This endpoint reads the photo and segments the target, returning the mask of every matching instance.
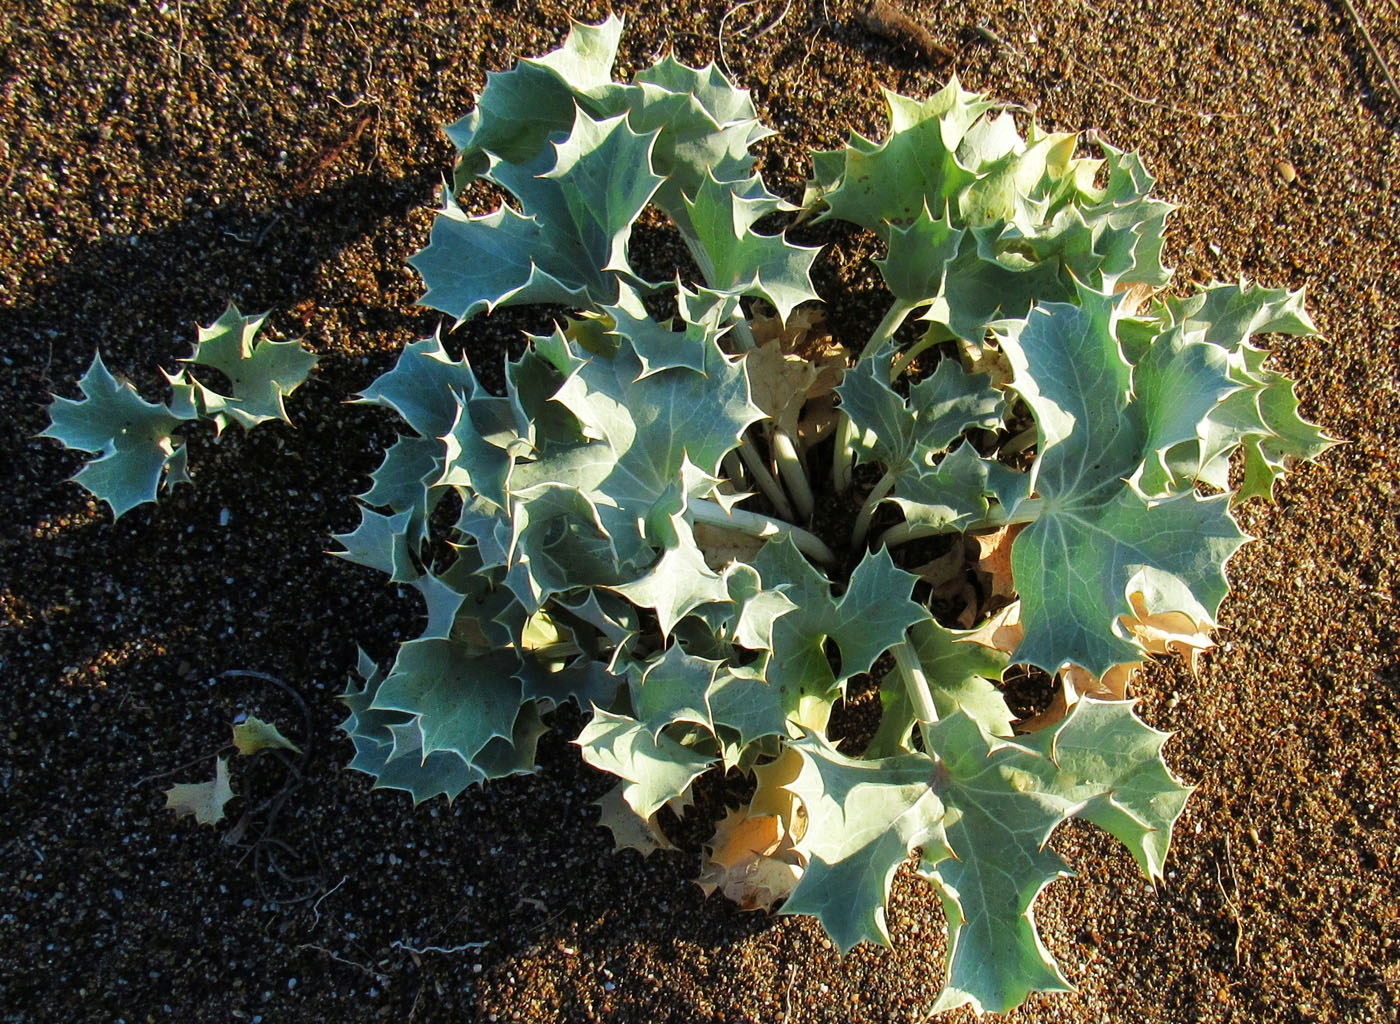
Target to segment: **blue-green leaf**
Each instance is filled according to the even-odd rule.
[[[175,415],[169,408],[144,401],[130,384],[117,381],[106,368],[99,354],[95,354],[92,364],[79,382],[84,398],[77,400],[55,397],[49,409],[51,424],[39,435],[57,439],[69,448],[102,454],[84,467],[72,478],[110,506],[115,519],[142,502],[154,502],[164,474],[184,448],[174,446],[170,435],[187,417]],[[168,476],[166,487],[180,481],[177,476]]]
[[[182,360],[186,365],[208,367],[220,371],[231,384],[231,396],[217,392],[183,372],[168,379],[175,391],[175,404],[183,404],[202,417],[213,419],[219,431],[231,421],[247,429],[274,418],[288,422],[283,400],[303,383],[318,359],[297,341],[276,342],[256,339],[267,314],[244,317],[232,303],[220,317],[208,327],[200,327],[194,355]]]
[[[710,767],[712,759],[683,746],[666,735],[654,736],[644,724],[626,716],[613,714],[595,707],[591,719],[575,740],[587,764],[624,779],[623,798],[641,818],[648,818],[669,801],[680,797],[697,777]]]
[[[1173,779],[1160,757],[1166,735],[1148,727],[1133,715],[1130,702],[1099,702],[1084,697],[1056,728],[1015,740],[994,737],[964,713],[953,715],[931,726],[931,741],[940,765],[933,788],[947,810],[944,848],[924,848],[923,872],[938,884],[949,922],[948,978],[934,1010],[945,1010],[969,1003],[976,1012],[1004,1012],[1022,1003],[1031,991],[1066,991],[1069,987],[1035,930],[1031,907],[1043,887],[1065,873],[1062,861],[1045,846],[1056,825],[1073,815],[1099,824],[1127,844],[1148,877],[1159,878],[1171,830],[1189,791]]]
[[[759,218],[781,207],[779,201],[765,194],[754,195],[757,186],[719,182],[712,175],[705,178],[693,198],[683,198],[686,215],[683,234],[710,288],[740,295],[758,295],[768,300],[785,321],[798,303],[819,298],[812,288],[809,271],[819,249],[790,244],[780,235],[760,235],[751,228]]]
[[[1025,638],[1013,657],[1052,671],[1071,661],[1099,675],[1116,663],[1137,660],[1137,648],[1112,630],[1119,616],[1130,614],[1129,594],[1142,593],[1151,612],[1183,611],[1199,622],[1211,623],[1226,593],[1225,562],[1246,539],[1230,517],[1224,499],[1202,499],[1191,493],[1150,501],[1128,483],[1145,461],[1153,458],[1151,420],[1170,423],[1172,403],[1196,403],[1194,398],[1145,385],[1141,401],[1134,402],[1134,371],[1123,355],[1114,333],[1118,312],[1112,298],[1081,288],[1082,306],[1048,304],[1037,308],[1024,324],[1009,325],[1001,342],[1016,372],[1013,384],[1036,417],[1041,450],[1031,473],[1045,510],[1014,542],[1012,557],[1013,577],[1021,599]]]

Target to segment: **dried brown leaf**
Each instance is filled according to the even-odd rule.
[[[721,571],[733,562],[738,561],[748,563],[754,559],[764,544],[764,540],[733,530],[726,530],[703,523],[696,523],[693,528],[694,538],[708,567],[717,572]]]
[[[1156,655],[1179,654],[1185,657],[1193,674],[1197,672],[1201,655],[1216,646],[1208,625],[1198,623],[1185,613],[1175,612],[1149,613],[1143,593],[1135,593],[1129,596],[1134,615],[1120,617],[1120,624],[1142,647],[1146,653]]]
[[[914,574],[936,589],[946,586],[956,579],[963,570],[965,563],[965,551],[960,543],[940,556],[912,570]]]
[[[832,394],[841,381],[846,364],[844,350],[821,355],[814,359],[787,351],[780,340],[771,340],[745,355],[754,403],[786,433],[795,439],[799,436],[803,408],[807,403]]]
[[[1122,295],[1120,309],[1125,316],[1133,316],[1140,312],[1150,301],[1157,292],[1157,288],[1144,282],[1124,283],[1120,282],[1116,287],[1116,292]]]
[[[834,342],[825,324],[825,312],[819,306],[795,308],[785,323],[776,315],[757,313],[750,322],[751,330],[757,344],[761,345],[777,340],[785,353],[794,354],[815,363],[838,349],[844,357],[845,349]]]
[[[962,603],[963,607],[956,619],[958,626],[963,629],[970,629],[975,625],[981,613],[981,599],[975,587],[964,578],[957,597]]]
[[[978,552],[976,570],[988,577],[988,600],[1011,599],[1015,594],[1011,563],[1011,552],[1014,541],[1027,524],[1010,524],[991,533],[975,535]]]
[[[1018,732],[1035,732],[1054,725],[1061,721],[1081,698],[1086,697],[1102,700],[1122,700],[1126,698],[1128,685],[1132,677],[1143,664],[1139,661],[1114,665],[1101,677],[1075,664],[1069,664],[1063,667],[1058,676],[1058,686],[1052,704],[1039,714],[1016,725]]]
[[[1022,640],[1023,634],[1021,623],[1021,605],[1019,601],[1015,601],[995,614],[974,631],[961,638],[965,642],[971,642],[1009,654],[1013,653]]]

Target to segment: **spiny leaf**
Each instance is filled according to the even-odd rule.
[[[422,543],[428,536],[428,517],[445,495],[446,488],[437,484],[443,473],[444,463],[443,443],[436,439],[401,435],[387,451],[381,464],[371,475],[372,486],[358,497],[365,505],[389,508],[394,513],[409,513],[409,520],[406,532],[410,545]]]
[[[702,343],[703,375],[681,367],[648,373],[630,344],[622,344],[613,357],[594,356],[574,371],[555,396],[595,436],[606,442],[612,467],[594,486],[626,510],[643,515],[680,479],[682,467],[688,461],[710,478],[717,476],[723,456],[734,448],[747,427],[761,418],[763,412],[753,405],[743,365],[726,357],[711,338]],[[543,459],[538,472],[548,471],[550,464]]]
[[[948,980],[935,1011],[969,1004],[978,1012],[1004,1012],[1022,1003],[1031,990],[1062,991],[1069,987],[1036,932],[1032,915],[1033,901],[1046,884],[1065,873],[1061,860],[1044,847],[1056,825],[1067,817],[1078,816],[1108,830],[1127,845],[1149,878],[1160,878],[1172,827],[1190,792],[1173,779],[1161,759],[1161,747],[1167,735],[1151,729],[1133,715],[1130,703],[1085,700],[1057,728],[1015,740],[992,737],[966,714],[958,713],[931,726],[931,739],[939,767],[933,787],[947,810],[945,847],[925,848],[922,872],[938,884],[949,922]]]
[[[943,295],[948,265],[957,257],[964,235],[964,230],[953,226],[946,208],[936,221],[925,207],[911,224],[890,225],[887,256],[876,261],[888,289],[896,298],[912,303],[934,302]]]
[[[970,127],[993,104],[984,97],[963,90],[955,77],[944,89],[922,103],[889,91],[884,92],[891,119],[890,137],[878,144],[853,134],[845,150],[814,155],[816,178],[809,188],[808,206],[818,201],[825,206],[824,216],[852,221],[887,237],[891,225],[913,224],[925,209],[942,209],[975,180],[975,173],[958,162],[956,148]]]
[[[1040,517],[1017,537],[1012,554],[1013,575],[1022,600],[1025,638],[1014,657],[1053,671],[1071,661],[1097,674],[1118,663],[1137,660],[1137,649],[1108,628],[1128,607],[1128,593],[1143,592],[1152,611],[1181,611],[1209,624],[1227,591],[1224,564],[1245,539],[1229,515],[1223,499],[1202,499],[1191,493],[1150,501],[1125,482],[1153,453],[1147,449],[1154,406],[1193,399],[1149,387],[1133,403],[1134,375],[1115,338],[1116,310],[1110,298],[1082,288],[1083,307],[1051,303],[1037,308],[1023,325],[1011,325],[1001,341],[1017,373],[1013,385],[1035,414],[1041,449],[1031,475],[1046,505]]]
[[[413,716],[412,726],[419,736],[419,760],[437,751],[454,752],[470,764],[492,738],[511,739],[522,698],[521,683],[514,677],[519,663],[512,651],[480,656],[467,646],[436,638],[422,638],[401,645],[391,671],[376,692],[370,710],[401,712]]]
[[[970,426],[994,426],[1000,418],[1002,395],[990,386],[990,377],[966,375],[955,360],[941,360],[933,374],[912,386],[907,400],[892,390],[882,377],[880,365],[889,361],[878,356],[863,361],[847,372],[837,392],[841,397],[842,407],[864,437],[857,448],[858,461],[878,461],[898,470],[908,464],[925,467],[934,456],[944,451]]]
[[[353,740],[356,752],[350,767],[374,776],[376,787],[408,791],[416,804],[441,794],[452,800],[468,787],[494,777],[532,771],[535,759],[535,746],[544,729],[533,701],[520,706],[509,737],[494,736],[470,760],[458,749],[441,749],[425,753],[422,746],[423,732],[412,713],[374,707],[381,687],[388,677],[361,651],[358,672],[364,684],[357,690],[351,686],[342,697],[351,713],[341,727]]]
[[[611,333],[625,339],[642,364],[644,376],[671,368],[687,368],[703,375],[706,371],[707,351],[728,328],[728,323],[738,309],[738,299],[734,296],[703,289],[693,291],[678,284],[675,289],[681,326],[679,330],[660,324],[650,316],[635,295],[624,293],[623,303],[605,310],[613,324]]]
[[[1198,340],[1198,334],[1177,329],[1160,334],[1134,366],[1133,377],[1134,396],[1143,404],[1146,414],[1144,449],[1147,453],[1137,485],[1147,494],[1162,495],[1181,488],[1172,477],[1169,452],[1177,445],[1193,441],[1206,429],[1210,415],[1237,388],[1229,377],[1227,356],[1220,348]]]
[[[706,565],[703,555],[696,545],[688,523],[680,515],[672,519],[676,540],[663,551],[657,562],[638,578],[609,588],[640,606],[655,609],[662,636],[667,637],[680,619],[702,605],[715,602],[729,602],[729,591],[725,580]]]
[[[778,692],[752,671],[688,653],[675,643],[660,656],[633,668],[630,674],[632,703],[635,715],[657,737],[667,726],[680,723],[698,726],[719,739],[731,733],[740,751],[763,737],[787,735],[785,712]]]
[[[646,818],[639,817],[626,802],[622,794],[627,784],[622,783],[608,791],[605,795],[594,803],[600,810],[598,825],[606,828],[612,833],[615,849],[630,848],[636,850],[645,858],[658,850],[667,850],[675,848],[665,836],[659,825],[656,815]]]
[[[930,693],[940,719],[962,711],[977,721],[993,736],[1011,736],[1013,717],[997,685],[1010,659],[1005,653],[968,641],[969,631],[948,630],[930,617],[912,626],[908,636],[928,680]],[[879,728],[862,756],[871,759],[889,756],[910,751],[909,738],[917,721],[902,678],[897,670],[892,670],[883,677],[881,689],[882,716]]]
[[[732,639],[749,650],[772,650],[774,622],[794,609],[796,605],[785,595],[785,585],[780,584],[777,588],[765,589],[757,571],[750,564],[734,563],[727,568],[724,575],[726,589],[735,612],[729,623],[729,633]]]
[[[830,583],[785,539],[765,545],[754,566],[764,580],[784,580],[790,587],[783,593],[796,607],[775,621],[772,632],[773,656],[767,671],[768,682],[778,690],[791,714],[800,713],[799,721],[824,728],[826,712],[837,688],[856,674],[868,671],[877,658],[902,638],[906,629],[929,614],[909,597],[917,578],[895,567],[887,549],[865,555],[852,574],[844,594],[838,600],[832,597]],[[828,638],[835,642],[840,653],[840,673],[833,671],[823,646]]]
[[[935,766],[927,755],[911,754],[875,760],[859,760],[845,757],[821,737],[809,736],[793,745],[803,756],[801,772],[787,787],[805,805],[808,823],[801,849],[811,858],[798,885],[783,908],[784,913],[814,914],[843,953],[862,940],[890,943],[884,912],[895,872],[916,847],[924,847],[926,857],[947,850],[943,835],[944,806],[932,786]]]
[[[450,430],[456,420],[463,397],[475,395],[480,387],[468,360],[453,360],[444,348],[439,337],[433,336],[412,343],[404,347],[393,369],[382,374],[355,399],[360,403],[379,405],[393,410],[424,439],[439,439]]]
[[[427,247],[408,261],[421,273],[429,290],[421,302],[454,316],[459,324],[479,312],[505,304],[552,302],[574,306],[588,300],[602,304],[617,302],[621,282],[634,280],[625,255],[632,224],[663,180],[651,170],[650,154],[655,134],[639,135],[627,125],[625,116],[596,120],[577,107],[568,136],[521,164],[493,159],[488,176],[520,199],[523,214],[506,207],[483,217],[469,217],[451,197],[446,195]]]
[[[906,521],[944,528],[955,528],[986,513],[987,468],[972,447],[963,445],[943,459],[942,454],[967,428],[998,424],[1003,401],[986,376],[968,377],[953,359],[941,361],[933,375],[911,386],[908,402],[885,383],[887,352],[862,361],[848,371],[838,391],[842,406],[858,433],[855,448],[857,463],[878,462],[887,468],[885,483],[890,499],[905,511]]]
[[[613,89],[610,73],[624,22],[612,14],[598,27],[574,22],[562,47],[542,57],[523,60],[511,72],[489,72],[486,87],[473,111],[446,129],[449,137],[460,151],[455,186],[458,190],[488,169],[491,157],[524,163],[539,153],[556,132],[566,132],[573,123],[577,101],[586,94]]]
[[[200,825],[212,825],[223,819],[225,804],[235,796],[229,783],[226,758],[217,758],[215,778],[209,782],[193,784],[177,784],[165,790],[166,808],[174,811],[178,815],[192,815]]]
[[[506,304],[554,303],[573,307],[582,303],[588,295],[587,285],[566,261],[544,257],[537,263],[535,255],[554,251],[538,218],[521,214],[506,206],[483,216],[470,216],[446,193],[431,230],[429,246],[408,259],[410,264],[422,276],[427,289],[419,303],[452,315],[459,325],[478,312]]]
[[[785,320],[798,303],[819,298],[812,289],[809,271],[819,249],[792,245],[780,235],[760,235],[751,228],[760,217],[779,208],[778,201],[765,195],[754,197],[737,192],[732,183],[720,183],[712,175],[705,178],[693,198],[683,198],[688,226],[683,234],[710,288],[740,295],[762,295]]]
[[[709,705],[709,692],[722,663],[689,655],[676,643],[632,676],[632,704],[636,716],[656,737],[667,725],[682,722],[698,725],[714,733],[714,721]]]
[[[87,464],[72,478],[110,506],[115,519],[144,502],[154,502],[164,474],[166,488],[188,479],[183,472],[184,447],[175,448],[170,433],[191,416],[176,415],[169,408],[144,401],[130,384],[115,380],[97,353],[79,384],[84,396],[80,401],[56,396],[49,410],[51,423],[39,436],[53,437],[69,448],[102,454]]]
[[[609,97],[610,112],[620,112],[624,103],[631,126],[638,132],[658,131],[652,165],[665,180],[653,199],[687,234],[694,232],[685,199],[695,197],[708,176],[726,183],[745,183],[739,186],[747,195],[766,194],[766,189],[753,182],[754,157],[749,147],[771,133],[760,124],[748,91],[736,88],[712,63],[700,69],[689,68],[669,55],[650,68],[639,72],[632,86]]]
[[[183,372],[167,378],[176,392],[172,406],[213,420],[219,432],[231,421],[246,429],[275,418],[288,423],[283,400],[303,383],[318,359],[298,341],[275,342],[256,339],[267,314],[244,317],[232,303],[213,324],[198,329],[198,340],[193,355],[181,361],[187,365],[208,367],[219,371],[229,380],[232,395],[223,395]]]
[[[881,144],[853,135],[844,150],[814,155],[815,173],[803,205],[871,229],[889,245],[880,268],[891,291],[905,302],[930,304],[923,318],[957,337],[976,343],[995,319],[1024,317],[1037,301],[1073,300],[1075,280],[1110,290],[1120,282],[1162,285],[1170,276],[1161,263],[1163,228],[1171,205],[1148,197],[1154,182],[1137,159],[1102,143],[1103,161],[1074,158],[1076,136],[1044,133],[1034,126],[1023,140],[1009,115],[986,117],[994,104],[984,96],[963,91],[956,79],[924,103],[886,92],[892,127]],[[1102,189],[1093,183],[1101,165],[1107,169],[1107,183]]]
[[[1230,454],[1240,447],[1244,454],[1244,479],[1232,502],[1258,497],[1271,500],[1274,483],[1283,475],[1288,459],[1314,459],[1335,442],[1299,416],[1294,383],[1279,372],[1264,368],[1267,352],[1250,344],[1255,333],[1281,333],[1299,337],[1317,333],[1303,306],[1303,292],[1216,283],[1204,287],[1186,299],[1169,299],[1154,309],[1157,318],[1201,334],[1203,341],[1224,353],[1230,381],[1238,389],[1205,415],[1194,438],[1164,453],[1163,461],[1180,484],[1196,479],[1227,491]]]
[[[710,767],[712,759],[690,750],[665,735],[654,737],[642,723],[623,715],[616,715],[595,707],[591,719],[575,741],[587,763],[624,780],[623,796],[628,805],[642,818],[650,818],[661,806],[685,793],[692,781]]]
[[[393,582],[411,582],[423,574],[413,556],[413,548],[409,536],[413,515],[411,510],[406,510],[389,517],[368,508],[360,507],[361,523],[354,531],[344,534],[335,534],[331,537],[344,547],[344,551],[331,552],[334,556],[387,573]]]

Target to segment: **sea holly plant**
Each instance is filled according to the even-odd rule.
[[[186,444],[175,440],[174,433],[198,419],[211,420],[219,433],[232,421],[246,430],[272,419],[288,420],[282,399],[301,386],[317,359],[296,341],[275,342],[256,338],[266,315],[243,316],[233,304],[209,327],[200,327],[193,353],[181,362],[218,371],[228,383],[231,394],[225,394],[201,382],[186,368],[173,375],[163,372],[173,396],[164,405],[145,401],[131,384],[113,377],[98,352],[80,383],[83,399],[55,398],[49,409],[51,424],[41,435],[55,438],[69,448],[99,454],[72,478],[109,506],[116,519],[141,503],[154,502],[159,492],[189,481]]]
[[[590,716],[575,740],[585,762],[619,780],[599,806],[617,841],[647,853],[670,846],[663,823],[692,804],[696,781],[709,772],[749,778],[751,797],[718,822],[699,883],[749,906],[814,916],[841,949],[891,939],[885,910],[896,873],[906,865],[935,888],[948,918],[946,977],[937,1007],[1001,1011],[1069,984],[1039,938],[1032,913],[1037,894],[1067,868],[1046,845],[1059,823],[1077,816],[1113,833],[1152,880],[1162,876],[1172,830],[1189,793],[1163,762],[1165,736],[1135,716],[1127,682],[1144,657],[1208,650],[1231,556],[1245,540],[1231,506],[1270,494],[1285,469],[1331,443],[1299,414],[1291,380],[1267,366],[1263,334],[1313,334],[1301,295],[1239,283],[1175,292],[1161,253],[1169,213],[1140,159],[1098,140],[1022,127],[993,101],[952,83],[925,101],[887,93],[888,132],[818,155],[800,207],[769,191],[752,147],[768,135],[749,96],[712,66],[694,70],[668,57],[622,84],[611,77],[622,25],[613,17],[598,26],[574,25],[561,49],[491,76],[473,112],[447,129],[460,154],[426,247],[410,260],[427,284],[423,301],[459,327],[503,305],[548,304],[556,324],[504,363],[504,388],[494,391],[436,335],[411,344],[359,397],[403,421],[337,554],[419,592],[426,625],[383,666],[363,653],[346,701],[355,766],[419,802],[532,768],[546,714],[570,701]],[[787,238],[783,217],[871,233],[890,306],[865,337],[833,337],[809,272],[820,251]],[[641,217],[670,222],[690,259],[664,276],[646,272],[633,250],[633,228]],[[1011,671],[1043,680],[1047,699],[1013,711],[1004,683]],[[509,196],[495,212],[473,216],[465,199],[483,181]]]

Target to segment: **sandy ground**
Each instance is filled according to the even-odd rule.
[[[677,827],[682,853],[615,855],[590,803],[609,787],[567,744],[581,721],[561,714],[544,744],[541,774],[418,808],[351,773],[336,700],[359,644],[380,660],[415,629],[415,600],[325,553],[328,535],[358,522],[353,501],[395,430],[381,411],[342,404],[434,324],[403,261],[426,241],[436,187],[452,155],[438,127],[466,112],[489,71],[558,45],[569,15],[601,20],[602,3],[171,3],[26,2],[0,13],[0,466],[0,807],[0,1020],[25,1021],[888,1021],[920,1019],[942,976],[942,915],[928,891],[901,877],[890,914],[896,947],[837,955],[810,920],[747,915],[689,885],[709,823],[694,813]],[[1169,255],[1182,283],[1218,277],[1306,287],[1322,338],[1273,341],[1275,364],[1298,378],[1305,412],[1346,443],[1292,474],[1274,505],[1250,504],[1242,517],[1256,540],[1232,561],[1221,647],[1195,679],[1179,664],[1156,666],[1144,681],[1143,716],[1176,732],[1167,759],[1196,786],[1160,888],[1138,879],[1128,854],[1091,827],[1063,829],[1054,842],[1078,874],[1049,888],[1036,906],[1042,935],[1079,991],[1033,1000],[1012,1019],[1029,1022],[1391,1021],[1400,1005],[1400,854],[1395,569],[1400,555],[1396,329],[1400,314],[1400,107],[1344,5],[1316,1],[923,3],[918,16],[956,59],[941,68],[860,28],[849,0],[759,0],[723,20],[724,6],[666,0],[628,11],[622,74],[671,49],[690,64],[721,57],[780,135],[764,149],[769,185],[797,198],[810,149],[883,127],[877,83],[924,95],[956,69],[967,85],[1024,105],[1055,130],[1097,128],[1119,146],[1142,151],[1177,213]],[[160,375],[231,298],[321,354],[317,375],[288,405],[296,426],[191,441],[195,485],[119,521],[66,480],[79,462],[37,434],[51,389],[69,395],[95,350],[151,397],[162,397]],[[235,763],[231,819],[207,829],[162,809],[165,786],[207,777],[235,713],[277,719],[307,749],[306,761]],[[479,365],[535,321],[503,313],[454,336]],[[1400,8],[1394,0],[1352,0],[1386,59],[1400,68]],[[870,282],[869,268],[837,262],[826,281]],[[284,688],[227,671],[272,673]]]

